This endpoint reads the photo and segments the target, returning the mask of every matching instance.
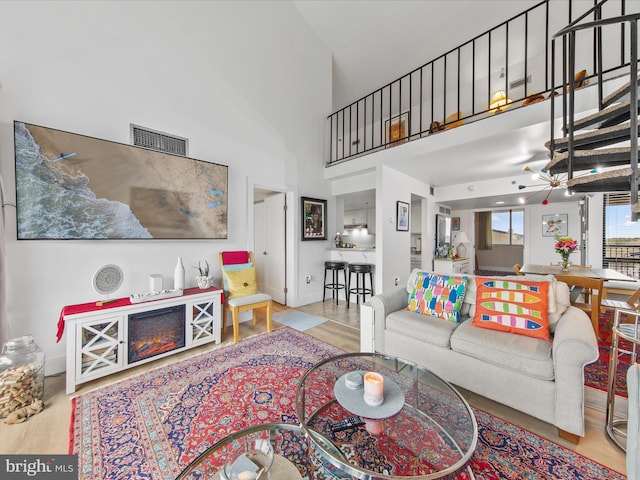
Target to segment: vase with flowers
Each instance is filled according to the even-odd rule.
[[[569,271],[569,258],[570,254],[577,250],[578,246],[577,242],[570,237],[560,237],[556,235],[556,242],[554,247],[556,252],[560,254],[562,258],[561,267],[562,271]]]

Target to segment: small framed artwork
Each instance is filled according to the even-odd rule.
[[[460,229],[460,217],[452,217],[451,220],[451,230],[454,231],[459,231]]]
[[[542,237],[568,236],[568,214],[552,214],[548,215],[542,215]]]
[[[327,240],[327,234],[326,230],[327,226],[326,211],[327,213],[327,201],[325,200],[305,197],[301,197],[302,221],[302,240]]]
[[[385,144],[389,147],[395,146],[404,143],[408,141],[408,135],[409,127],[408,123],[409,119],[408,113],[404,113],[393,117],[385,121]]]
[[[397,201],[396,231],[408,231],[409,227],[410,205],[407,203],[401,201]]]

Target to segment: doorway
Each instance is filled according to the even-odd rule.
[[[284,192],[261,187],[254,186],[254,257],[258,278],[259,289],[272,297],[274,301],[283,305],[287,305],[287,196]]]

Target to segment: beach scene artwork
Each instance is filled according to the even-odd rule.
[[[228,166],[99,139],[21,122],[14,122],[16,174],[17,220],[18,239],[227,239],[227,200]]]

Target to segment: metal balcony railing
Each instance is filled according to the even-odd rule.
[[[635,278],[640,278],[640,244],[629,244],[627,245],[605,245],[603,257],[603,268],[610,268]]]
[[[575,0],[555,1],[545,0],[377,90],[328,116],[329,128],[329,166],[369,153],[426,137],[439,131],[484,118],[508,108],[515,108],[531,101],[544,99],[568,82],[554,84],[551,68],[562,71],[561,60],[551,45],[550,35],[576,20],[598,2],[588,3]],[[576,59],[578,65],[588,71],[588,77],[614,72],[628,65],[628,47],[624,39],[624,26],[620,26],[620,36],[613,55],[606,55],[603,60],[596,55],[599,31],[581,32],[578,40],[580,47]],[[626,0],[604,0],[599,8],[587,17],[597,21],[600,15],[610,17],[624,15],[626,11]],[[500,92],[504,93],[507,104],[497,106],[492,104],[492,99]]]

